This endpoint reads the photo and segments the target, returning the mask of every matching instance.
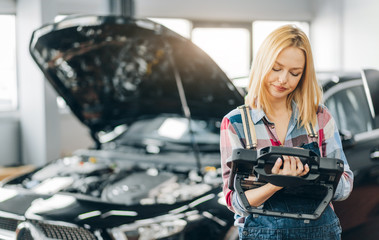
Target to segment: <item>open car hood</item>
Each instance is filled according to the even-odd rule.
[[[130,124],[138,118],[154,116],[164,113],[183,115],[183,101],[180,97],[178,90],[182,84],[186,102],[192,118],[204,119],[215,118],[221,118],[232,108],[243,103],[243,98],[225,74],[211,58],[189,40],[158,24],[148,20],[140,20],[117,16],[78,16],[66,19],[58,23],[46,25],[34,31],[30,44],[30,53],[48,80],[62,97],[75,115],[94,132],[109,131],[121,124]]]

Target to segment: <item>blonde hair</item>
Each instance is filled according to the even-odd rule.
[[[267,114],[271,114],[273,111],[268,98],[268,91],[264,84],[264,80],[271,71],[278,56],[282,50],[288,47],[296,47],[300,49],[304,52],[305,60],[305,66],[300,80],[295,90],[287,96],[287,107],[290,108],[292,100],[296,102],[299,109],[299,120],[298,125],[305,126],[310,123],[315,127],[317,110],[322,98],[322,91],[318,84],[316,77],[312,53],[310,43],[308,38],[304,32],[295,26],[291,25],[285,25],[273,31],[264,41],[258,51],[251,68],[249,85],[248,86],[248,93],[245,99],[245,104],[254,108],[262,108]]]

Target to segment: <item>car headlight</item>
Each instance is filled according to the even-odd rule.
[[[138,240],[147,240],[158,239],[168,237],[176,234],[181,232],[186,227],[187,223],[186,218],[195,216],[186,216],[194,214],[170,214],[149,219],[139,220],[135,222],[130,224],[126,224],[119,227],[113,228],[108,230],[111,235],[114,239],[121,240],[131,240],[129,239]],[[196,215],[198,213],[193,213]]]

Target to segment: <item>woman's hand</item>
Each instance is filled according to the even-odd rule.
[[[283,156],[283,161],[282,158],[278,158],[273,167],[271,171],[274,174],[292,176],[302,176],[306,175],[309,171],[309,167],[308,164],[303,165],[299,158],[298,157],[288,156]]]
[[[300,177],[305,175],[309,172],[309,168],[308,164],[303,165],[301,161],[298,157],[288,156],[282,156],[282,158],[278,158],[273,167],[271,171],[272,174],[286,175],[289,176],[298,176]],[[257,207],[264,203],[268,199],[274,194],[278,191],[284,187],[274,185],[270,183],[268,183],[263,186],[245,191],[245,194],[251,206]]]

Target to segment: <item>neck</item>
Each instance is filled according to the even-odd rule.
[[[281,105],[277,104],[279,105],[271,105],[272,109],[272,111],[271,113],[266,115],[269,121],[273,122],[277,127],[277,131],[282,131],[283,129],[287,130],[290,119],[292,114],[292,110],[291,108],[287,108],[287,105]],[[281,134],[280,140],[282,143],[283,145],[284,141],[284,138]]]
[[[286,113],[291,112],[291,108],[289,108],[288,109],[287,104],[285,100],[283,101],[271,101],[271,105],[272,113],[270,115],[274,116],[281,115],[284,113]]]

